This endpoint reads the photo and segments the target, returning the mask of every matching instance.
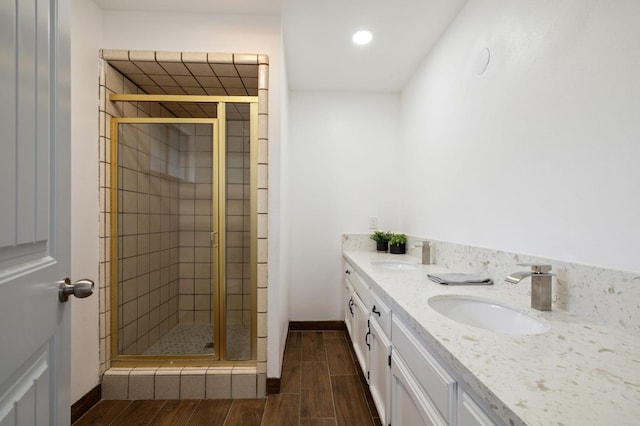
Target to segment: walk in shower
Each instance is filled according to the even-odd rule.
[[[258,171],[266,169],[266,127],[258,125],[258,116],[266,117],[266,56],[169,52],[103,51],[103,70],[101,76],[101,290],[100,294],[101,372],[115,366],[177,366],[254,365],[262,384],[266,363],[266,333],[266,311],[263,306],[258,316],[258,302],[266,307],[266,245],[266,228],[266,203],[258,208],[258,198],[266,201],[266,174]]]
[[[266,395],[268,256],[268,56],[257,54],[107,50],[101,50],[99,85],[100,266],[99,295],[100,369],[103,397],[119,399],[154,399],[253,398]]]
[[[112,301],[117,307],[112,326],[117,338],[112,341],[115,359],[134,361],[242,361],[255,359],[256,311],[255,269],[256,259],[255,228],[255,156],[257,117],[257,100],[251,97],[175,97],[144,95],[112,95],[113,101],[132,102],[150,112],[133,117],[114,117],[111,121],[112,149],[112,236],[112,277],[116,278],[112,290]],[[171,113],[176,105],[192,114]],[[206,118],[180,117],[175,115],[206,115]]]

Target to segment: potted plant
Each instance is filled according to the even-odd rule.
[[[376,231],[369,237],[376,242],[376,250],[379,252],[388,252],[388,244],[390,237],[392,234],[388,231]]]
[[[390,253],[397,254],[405,254],[406,250],[406,244],[407,238],[405,234],[391,234],[389,241]]]

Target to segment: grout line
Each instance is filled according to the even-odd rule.
[[[270,397],[273,395],[267,395],[265,403],[263,410],[262,417],[260,422],[260,426],[264,425],[265,418],[265,414],[267,411],[267,406],[268,408]]]
[[[331,400],[333,405],[334,413],[334,418],[337,424],[338,421],[337,414],[335,399],[331,374],[328,358],[327,348],[325,338],[324,332],[322,332],[323,345],[327,364],[327,370],[330,388],[331,396]]]
[[[122,415],[129,407],[133,402],[131,399],[128,404],[121,410],[120,414],[113,419],[109,424],[110,425],[114,424]]]
[[[348,331],[343,331],[347,344],[352,361],[354,365],[356,379],[363,393],[364,401],[368,411],[370,419],[373,425],[377,424],[373,419],[378,415],[377,411],[373,413],[369,403],[368,393],[370,394],[369,388],[365,387],[365,382],[363,382],[363,374],[360,370],[360,366],[355,355],[352,345],[350,344],[351,340],[347,336]]]
[[[229,419],[231,411],[232,411],[233,406],[235,402],[236,401],[232,399],[232,401],[231,405],[230,405],[224,420],[223,422],[223,426],[227,424],[227,420]],[[263,415],[264,417],[264,412]]]
[[[194,407],[190,415],[186,420],[185,425],[188,425],[192,417],[193,417],[201,403],[202,403],[203,399],[200,399],[196,405]],[[205,377],[205,393],[206,391],[206,375]]]

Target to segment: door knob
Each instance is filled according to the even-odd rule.
[[[69,278],[66,278],[59,282],[59,301],[64,303],[68,301],[71,294],[78,298],[85,298],[93,294],[93,290],[95,285],[93,281],[89,279],[82,279],[77,281],[72,285]]]

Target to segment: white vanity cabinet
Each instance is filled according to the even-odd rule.
[[[368,357],[369,353],[368,342],[369,336],[368,311],[367,307],[356,292],[354,292],[353,299],[354,303],[353,306],[354,316],[353,333],[351,337],[354,347],[354,351],[359,364],[366,378],[368,370]]]
[[[399,356],[394,352],[392,358],[390,385],[390,415],[386,425],[408,425],[415,426],[446,425],[446,423],[439,415],[420,386],[415,379],[409,368]]]
[[[466,390],[461,389],[459,393],[458,402],[458,426],[493,426],[499,423],[493,421],[490,417],[484,410],[472,397]]]
[[[345,324],[350,337],[353,338],[353,326],[355,315],[354,317],[353,304],[353,288],[349,281],[345,277],[344,284],[344,290],[345,316]]]
[[[489,413],[489,408],[479,403],[466,384],[450,372],[451,368],[436,358],[426,344],[419,339],[404,322],[394,316],[392,326],[391,404],[391,425],[415,424],[473,426],[500,426],[502,422]],[[407,421],[420,418],[423,422],[411,423]]]
[[[391,311],[383,301],[371,289],[370,294],[370,299],[371,309],[369,317],[369,368],[368,373],[369,387],[372,398],[381,420],[383,424],[388,425],[390,421],[390,405],[391,355],[392,349],[390,337]]]
[[[345,292],[346,310],[345,315],[348,331],[350,335],[358,362],[366,378],[368,367],[368,347],[369,331],[368,322],[369,312],[368,305],[369,295],[368,297],[369,288],[351,265],[345,262]]]
[[[392,342],[393,346],[392,369],[392,410],[395,415],[396,407],[394,402],[409,398],[416,408],[425,419],[425,424],[444,425],[454,424],[456,414],[456,401],[457,383],[453,376],[449,374],[446,368],[431,354],[402,321],[394,317],[392,323]]]
[[[434,355],[434,351],[416,333],[400,315],[393,314],[385,299],[378,294],[374,283],[365,281],[350,263],[345,261],[344,288],[345,322],[352,341],[357,360],[368,382],[371,395],[383,425],[400,426],[438,425],[447,426],[497,426],[502,424],[472,392],[464,382],[451,373],[451,368]]]

